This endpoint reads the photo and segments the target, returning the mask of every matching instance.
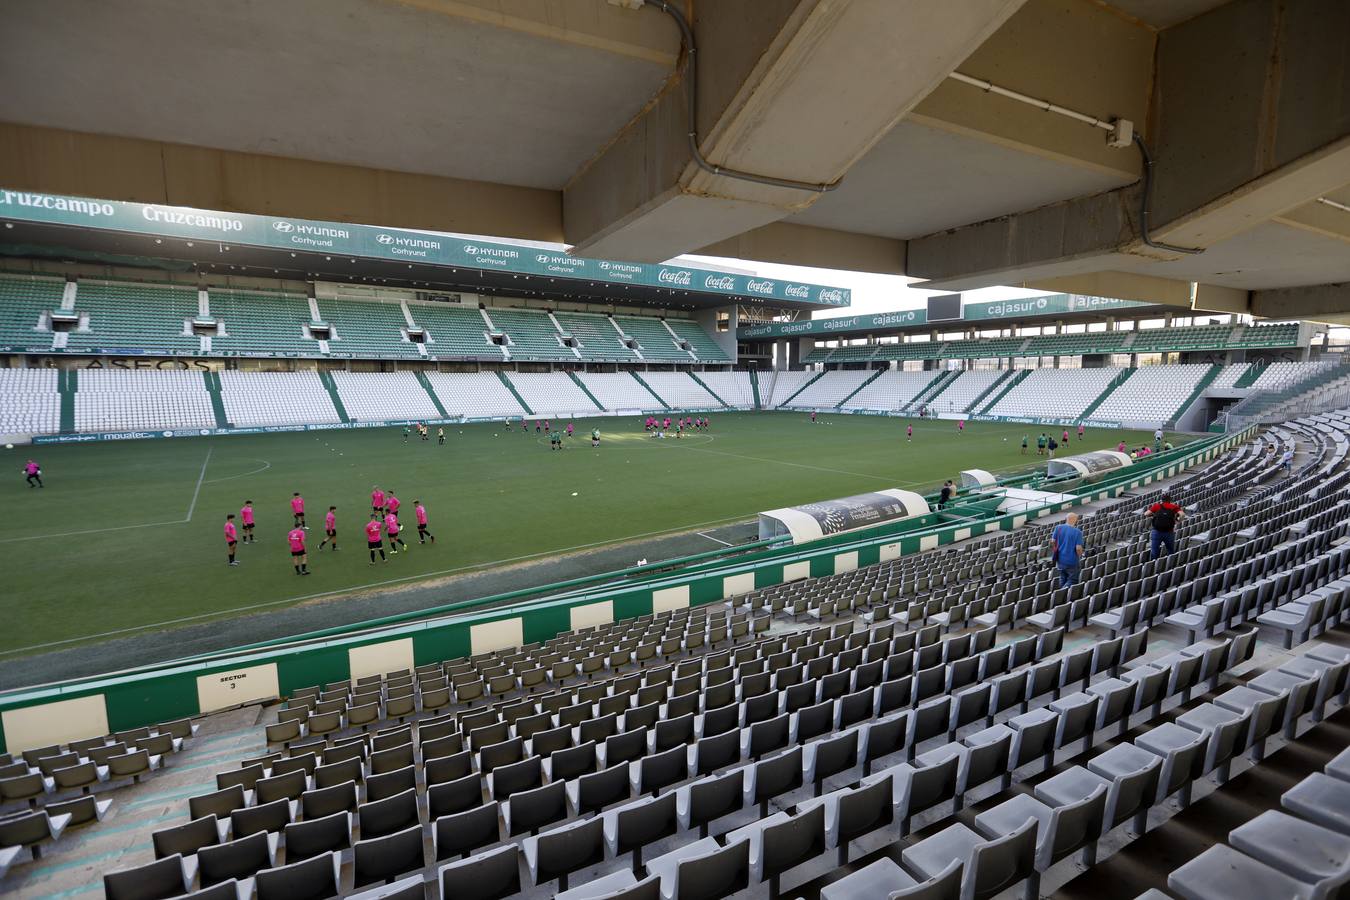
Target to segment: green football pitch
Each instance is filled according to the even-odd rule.
[[[658,441],[646,436],[636,418],[582,420],[563,453],[550,450],[545,437],[492,423],[447,428],[446,445],[404,439],[399,428],[26,447],[5,451],[10,475],[0,487],[6,515],[0,521],[0,572],[4,572],[0,656],[11,657],[148,630],[334,598],[349,592],[397,586],[665,533],[702,530],[753,517],[758,511],[896,486],[925,492],[968,467],[1007,473],[1036,464],[1034,428],[973,422],[958,437],[955,423],[823,414],[815,426],[801,413],[714,413],[710,432]],[[417,546],[414,527],[408,528],[409,551],[371,567],[361,528],[369,516],[370,490],[374,484],[398,492],[405,527],[411,525],[413,500],[425,502],[437,544]],[[311,576],[296,576],[284,535],[291,526],[289,498],[302,491],[308,514]],[[257,509],[257,544],[239,546],[240,567],[227,567],[222,524],[250,498]],[[1088,429],[1086,441],[1073,440],[1071,452],[1111,448],[1124,438],[1132,447],[1152,438],[1144,433]],[[317,553],[327,506],[337,505],[340,551]],[[40,461],[47,487],[27,488],[19,468],[30,455]],[[590,448],[590,427],[603,431],[600,449]],[[1033,436],[1028,456],[1019,452],[1022,434]],[[903,434],[909,420],[915,425],[912,443]]]

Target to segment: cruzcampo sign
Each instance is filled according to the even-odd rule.
[[[995,320],[1012,320],[1030,317],[1072,313],[1105,312],[1122,309],[1147,307],[1155,304],[1086,295],[1056,294],[1026,299],[967,303],[963,305],[961,320],[945,320],[934,327],[950,329],[962,322],[981,322]],[[857,335],[898,330],[927,325],[926,310],[916,309],[881,314],[812,319],[794,322],[775,322],[739,327],[737,337],[741,340],[788,337],[826,337],[843,334]]]
[[[824,307],[848,307],[852,299],[848,289],[668,264],[640,264],[569,256],[566,252],[481,240],[459,238],[439,233],[202,210],[150,204],[100,200],[0,189],[0,220],[75,226],[154,236],[436,265],[671,289],[772,302],[781,301]]]

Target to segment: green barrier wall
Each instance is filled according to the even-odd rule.
[[[321,637],[309,636],[106,676],[0,694],[0,749],[11,751],[102,734],[106,727],[92,712],[105,711],[107,730],[127,729],[289,694],[298,688],[459,657],[526,642],[543,641],[575,627],[722,601],[729,596],[803,577],[824,577],[994,531],[1010,531],[1036,518],[1085,502],[1116,496],[1207,461],[1252,436],[1254,427],[1235,434],[1204,438],[1073,492],[1073,498],[1015,514],[999,514],[990,498],[974,498],[951,509],[881,529],[833,536],[807,545],[767,547],[730,559],[693,561],[671,573],[649,575],[632,582],[536,599],[498,608],[458,612],[388,624],[389,619],[335,630]],[[1032,477],[1018,480],[1054,491],[1054,482]]]

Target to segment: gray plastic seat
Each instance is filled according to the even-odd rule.
[[[801,787],[803,783],[802,752],[801,747],[794,747],[746,768],[745,790],[748,802],[759,805],[761,817],[766,817],[769,800]]]
[[[947,872],[954,860],[962,863],[961,900],[984,900],[1034,875],[1037,821],[1029,817],[1018,829],[1000,838],[988,839],[962,824],[956,823],[902,851],[902,861],[909,868],[929,879],[936,879]]]
[[[804,780],[813,784],[817,795],[821,792],[823,782],[830,777],[850,770],[856,765],[858,756],[858,730],[850,730],[836,736],[807,743],[803,749]]]
[[[677,804],[677,816],[683,828],[699,828],[700,837],[707,837],[710,824],[717,819],[743,808],[744,769],[737,769],[722,775],[705,777],[677,789],[674,793]]]
[[[352,827],[350,813],[338,812],[321,818],[309,819],[284,826],[287,862],[302,860],[321,854],[350,848]]]
[[[604,859],[605,851],[604,821],[597,817],[562,826],[525,839],[521,845],[527,867],[531,874],[532,882],[537,885],[557,880],[559,892],[567,890],[567,879],[570,874],[598,864]]]
[[[1302,881],[1308,882],[1323,890],[1345,884],[1350,878],[1350,837],[1277,810],[1270,810],[1229,832],[1229,844],[1245,854]]]
[[[1347,748],[1325,765],[1324,770],[1327,774],[1344,781],[1350,782],[1350,748]]]
[[[230,817],[231,831],[235,838],[243,837],[258,832],[281,832],[291,821],[291,803],[283,798],[268,803],[244,808],[232,812]]]
[[[1220,782],[1226,780],[1231,758],[1246,749],[1244,742],[1250,730],[1251,711],[1239,712],[1210,703],[1204,703],[1184,713],[1176,719],[1176,723],[1208,736],[1209,742],[1206,750],[1205,772],[1217,770]]]
[[[438,817],[434,822],[432,831],[435,859],[439,861],[458,855],[465,857],[477,850],[500,841],[499,809],[498,804],[492,802],[460,812]]]
[[[564,782],[556,782],[538,788],[518,792],[500,806],[509,837],[535,831],[545,826],[563,820],[567,815],[567,803]]]
[[[855,839],[890,825],[894,819],[893,785],[890,776],[885,776],[868,785],[850,789],[844,788],[798,806],[798,813],[803,812],[815,805],[823,806],[825,821],[825,846],[837,850],[838,865],[847,864],[849,844]]]
[[[636,874],[640,868],[643,848],[676,833],[679,827],[676,794],[671,792],[657,798],[643,798],[606,811],[601,816],[604,826],[604,835],[612,856],[620,856],[632,852],[632,868]]]
[[[615,767],[582,776],[578,779],[565,783],[571,804],[578,814],[597,812],[611,805],[629,799],[632,794],[632,785],[626,767]]]
[[[1168,889],[1186,900],[1270,900],[1274,898],[1293,898],[1297,900],[1311,900],[1312,887],[1223,844],[1217,844],[1175,870],[1168,877]]]
[[[1082,800],[1060,806],[1049,806],[1029,795],[1018,795],[976,816],[975,825],[982,832],[991,837],[1007,836],[1015,832],[1031,817],[1038,822],[1036,845],[1035,874],[1029,876],[1026,891],[1027,898],[1037,897],[1039,875],[1056,862],[1082,848],[1083,864],[1090,867],[1095,861],[1096,843],[1101,833],[1107,791],[1105,786],[1098,785]]]
[[[901,834],[909,834],[911,817],[948,801],[955,801],[957,779],[960,759],[954,755],[940,762],[918,766],[902,763],[863,779],[862,786],[870,785],[873,780],[888,776],[893,779],[893,798],[896,814],[901,821]]]
[[[248,797],[243,787],[237,784],[214,792],[189,798],[189,815],[193,820],[208,815],[218,818],[227,818],[231,812],[248,804]]]
[[[647,871],[660,877],[662,897],[672,900],[719,900],[746,888],[749,882],[749,839],[739,840],[722,847],[713,838],[704,838],[651,860],[647,865]]]
[[[194,854],[203,847],[215,845],[221,843],[221,828],[216,817],[204,816],[181,825],[159,830],[152,833],[152,844],[157,860],[178,854],[186,856]]]
[[[1247,714],[1250,720],[1249,733],[1239,736],[1239,745],[1250,747],[1252,761],[1259,761],[1263,758],[1265,739],[1279,729],[1284,721],[1288,702],[1288,694],[1271,695],[1243,686],[1235,686],[1214,699],[1214,704],[1221,708]]]
[[[357,806],[356,782],[351,781],[303,792],[300,798],[301,816],[307,820],[325,817],[337,812],[354,812]]]
[[[1189,804],[1193,782],[1202,777],[1205,771],[1205,754],[1210,741],[1208,736],[1171,723],[1163,723],[1138,736],[1134,742],[1136,748],[1164,759],[1156,802],[1160,803],[1173,793],[1180,792],[1180,802],[1183,807]]]
[[[102,820],[114,802],[110,799],[104,800],[96,799],[95,795],[87,794],[64,801],[48,803],[44,808],[49,816],[70,815],[68,827],[74,827]]]
[[[323,900],[338,896],[340,879],[340,859],[337,853],[328,853],[278,867],[259,871],[255,877],[256,900]]]
[[[482,805],[484,801],[482,781],[476,774],[470,774],[461,778],[446,782],[430,785],[426,793],[429,818],[433,819],[475,808]]]
[[[661,900],[660,878],[654,874],[640,880],[635,879],[631,872],[625,869],[588,882],[580,886],[554,895],[554,900]]]
[[[1104,777],[1086,768],[1074,766],[1036,785],[1034,792],[1036,797],[1047,804],[1062,806],[1082,801],[1088,797],[1099,787],[1104,787],[1107,793],[1101,828],[1104,833],[1133,817],[1135,832],[1141,834],[1145,830],[1147,813],[1155,797],[1163,760],[1155,757],[1139,771]]]
[[[348,895],[347,900],[425,900],[426,889],[421,874],[401,879],[389,885],[383,885]]]
[[[878,898],[893,900],[959,900],[961,894],[963,865],[960,859],[953,859],[943,872],[920,882],[888,857],[883,858],[824,887],[820,893],[821,900],[871,900]]]
[[[1310,821],[1346,835],[1350,835],[1350,784],[1320,772],[1309,775],[1281,796],[1281,806]]]
[[[182,855],[176,853],[145,865],[108,873],[102,876],[106,900],[165,900],[188,893],[191,879],[186,878]]]
[[[201,848],[197,853],[198,875],[203,888],[231,878],[237,879],[250,877],[260,870],[275,867],[277,835],[265,832],[260,832],[228,842]]]
[[[688,776],[687,750],[682,746],[677,746],[665,751],[644,756],[636,763],[637,773],[637,793],[656,793],[661,789],[685,780]],[[784,732],[787,724],[784,720]]]
[[[496,900],[514,895],[520,891],[519,850],[515,844],[509,844],[502,847],[487,851],[457,862],[448,863],[439,869],[438,877],[442,897],[458,900]]]
[[[354,843],[354,887],[360,887],[373,882],[392,882],[400,875],[425,866],[423,836],[421,825],[414,825],[394,833],[362,840]]]
[[[359,805],[356,809],[362,838],[379,837],[401,831],[413,825],[419,825],[421,820],[418,808],[416,790],[410,789],[395,796]]]

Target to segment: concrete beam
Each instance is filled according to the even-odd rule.
[[[784,222],[775,222],[698,249],[697,254],[739,259],[894,275],[902,275],[905,270],[905,241]]]
[[[202,148],[161,142],[0,123],[0,183],[3,187],[90,197],[332,221],[496,235],[543,241],[561,241],[561,194],[553,191]]]
[[[1022,283],[1020,287],[1064,293],[1072,293],[1163,304],[1208,312],[1249,313],[1249,292],[1216,285],[1197,283],[1136,272],[1102,271],[1082,275],[1040,279]]]
[[[727,0],[698,6],[694,30],[698,45],[699,133],[701,153],[715,165],[809,184],[834,182],[1018,8],[1024,0],[968,0],[960,4],[923,0],[902,4],[881,0]],[[810,191],[761,185],[708,173],[695,164],[687,140],[684,73],[563,191],[567,239],[582,254],[656,262],[764,226],[812,204],[819,195]],[[650,8],[634,14],[661,15]]]
[[[1277,0],[1235,0],[1159,34],[1157,75],[1148,137],[1156,163],[1152,202],[1152,240],[1201,249],[1214,247],[1273,219],[1311,230],[1341,232],[1334,219],[1311,207],[1316,197],[1345,188],[1350,166],[1350,47],[1342,38],[1350,29],[1350,5],[1330,0],[1288,4]],[[1140,185],[1134,185],[909,241],[909,274],[933,280],[935,289],[968,289],[1002,283],[1041,283],[1098,272],[1143,271],[1161,262],[1160,275],[1177,280],[1207,282],[1238,277],[1221,260],[1146,247],[1139,232]],[[1243,266],[1255,279],[1263,264],[1258,254]],[[1237,301],[1225,298],[1214,301],[1226,309]]]
[[[1257,291],[1253,293],[1252,310],[1255,315],[1271,318],[1294,318],[1338,324],[1350,324],[1350,283],[1340,283]]]

